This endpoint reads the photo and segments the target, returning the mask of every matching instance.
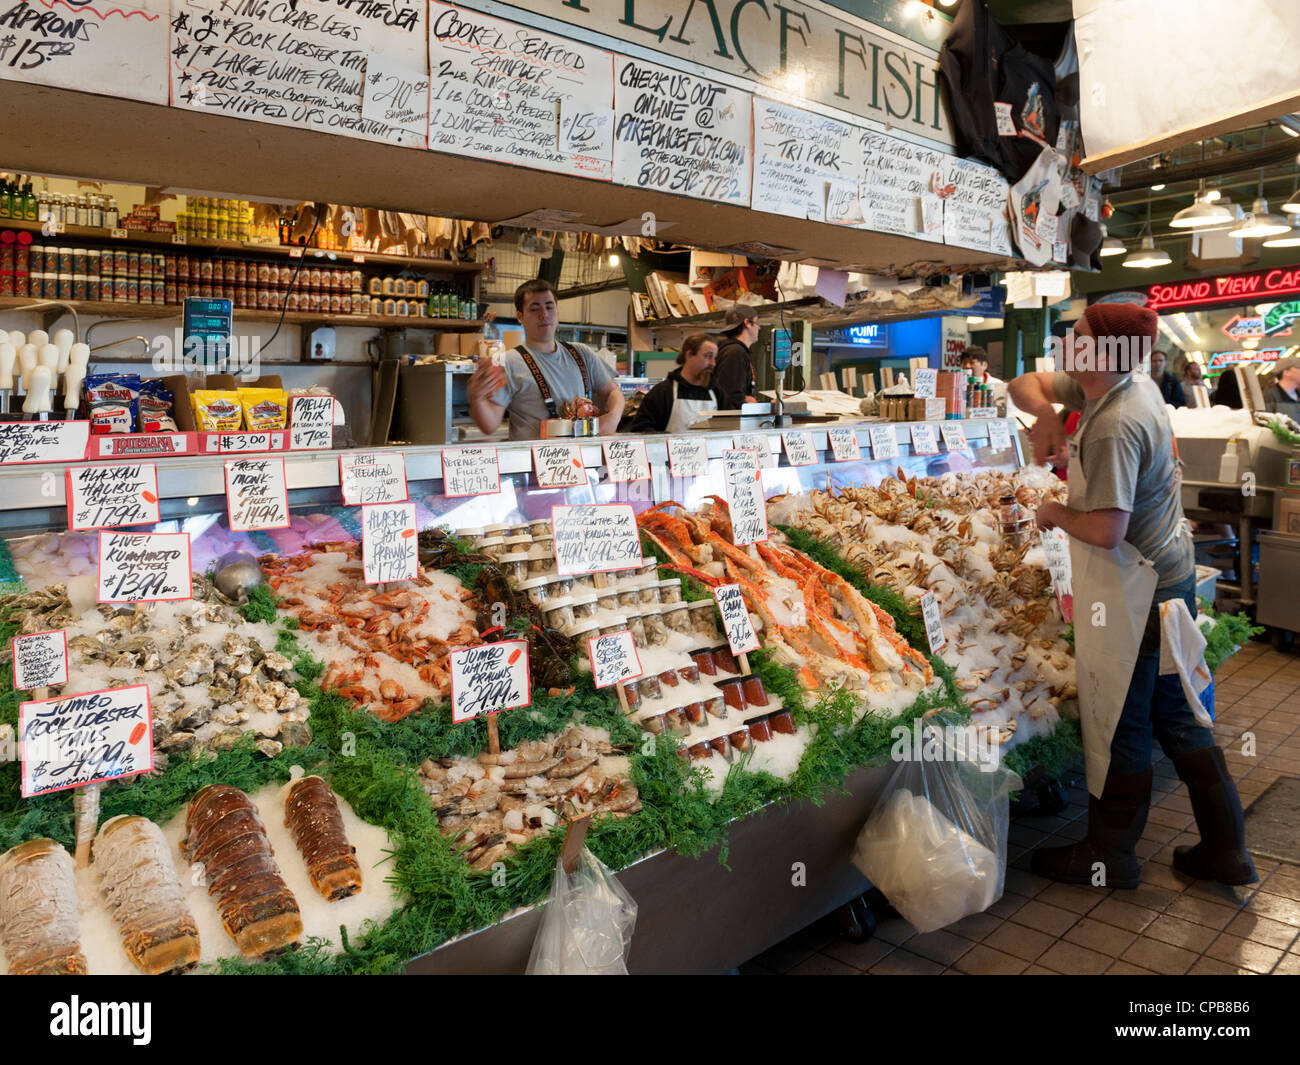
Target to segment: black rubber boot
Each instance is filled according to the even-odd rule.
[[[1152,773],[1150,769],[1141,773],[1123,774],[1112,771],[1108,774],[1101,799],[1089,796],[1088,834],[1083,840],[1068,846],[1035,849],[1031,859],[1031,869],[1035,874],[1061,882],[1093,886],[1096,862],[1104,866],[1104,887],[1134,889],[1140,884],[1140,864],[1134,851],[1144,829],[1150,804]]]
[[[1237,789],[1229,771],[1222,750],[1216,746],[1194,751],[1172,760],[1178,775],[1188,788],[1197,826],[1201,834],[1201,842],[1195,845],[1175,847],[1173,866],[1185,875],[1198,879],[1211,880],[1227,885],[1241,885],[1256,882],[1258,878],[1251,858],[1245,846],[1244,815]]]

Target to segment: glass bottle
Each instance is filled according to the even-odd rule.
[[[108,205],[105,212],[105,218],[104,223],[106,228],[118,228],[120,219],[118,206],[115,197],[110,197],[108,201]]]
[[[7,180],[0,180],[0,218],[8,219],[12,217],[12,197],[11,186]]]
[[[463,316],[461,312],[461,298],[458,292],[453,289],[449,294],[450,303],[448,317],[455,319],[461,319]]]

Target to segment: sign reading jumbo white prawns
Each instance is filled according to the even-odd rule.
[[[606,180],[613,175],[608,153],[576,154],[561,150],[559,121],[561,102],[606,113],[613,103],[613,55],[512,22],[430,0],[428,46],[430,70],[429,149],[479,158],[494,158],[550,171]]]

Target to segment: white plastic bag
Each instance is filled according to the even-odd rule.
[[[924,758],[916,751],[911,759],[899,763],[856,841],[852,862],[903,916],[921,932],[933,931],[987,908],[1001,896],[1004,882],[1009,821],[1009,794],[1023,787],[1019,777],[1007,769],[962,758],[967,748],[953,743],[950,734],[934,746],[942,753],[938,759]]]
[[[635,901],[617,879],[585,846],[573,875],[566,874],[562,861],[557,862],[556,871],[526,972],[538,975],[628,975],[626,959],[638,909]]]

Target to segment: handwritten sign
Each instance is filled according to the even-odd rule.
[[[813,465],[818,461],[818,455],[814,446],[811,432],[806,430],[799,430],[787,432],[782,434],[783,443],[789,463],[792,466]]]
[[[686,477],[705,476],[708,471],[708,452],[707,443],[704,439],[689,437],[670,437],[667,442],[670,470],[673,477]]]
[[[649,479],[651,475],[646,447],[644,440],[611,440],[603,444],[604,455],[610,481],[617,483]]]
[[[395,127],[397,131],[391,138],[394,142],[412,147],[425,147],[428,131],[428,110],[429,80],[423,55],[416,64],[393,59],[381,52],[372,52],[366,59],[361,111],[362,118],[376,127]]]
[[[967,410],[967,417],[974,420],[996,420],[999,416],[995,407],[982,407]]]
[[[870,429],[870,440],[872,455],[875,460],[894,459],[899,458],[899,450],[895,428],[891,425],[875,426]]]
[[[584,486],[588,482],[579,444],[545,444],[533,446],[532,450],[535,474],[540,488]]]
[[[713,593],[722,617],[723,626],[731,651],[735,656],[759,649],[759,641],[755,631],[739,583],[716,586]]]
[[[961,425],[954,421],[945,421],[940,427],[945,447],[949,452],[964,451],[968,445]]]
[[[495,494],[501,492],[497,448],[476,446],[460,448],[444,448],[441,454],[445,497],[459,497]]]
[[[371,584],[415,579],[419,574],[415,503],[409,503],[367,505],[362,507],[362,549],[364,580]]]
[[[994,219],[1004,217],[1010,186],[998,170],[971,159],[943,156],[943,184],[950,194],[945,198],[944,239],[946,243],[989,251],[993,251],[992,228]]]
[[[566,96],[560,100],[560,151],[565,154],[612,161],[613,149],[613,134],[615,114],[612,108],[593,108]]]
[[[932,592],[926,592],[922,596],[920,601],[923,621],[929,646],[932,653],[937,653],[947,644],[947,639],[943,629],[942,618],[935,596]]]
[[[89,435],[89,423],[85,421],[53,421],[49,422],[18,422],[0,423],[0,465],[48,462],[73,462],[85,459]]]
[[[769,536],[761,469],[753,452],[749,450],[728,450],[723,452],[725,493],[732,521],[733,543],[737,546],[766,541]]]
[[[99,556],[98,601],[102,603],[179,601],[192,598],[192,578],[190,556],[190,538],[188,533],[135,534],[131,533],[100,533]]]
[[[138,685],[21,703],[19,710],[19,730],[22,764],[21,795],[26,798],[147,772],[153,768],[152,726],[148,685]]]
[[[562,576],[627,569],[639,565],[642,555],[639,535],[633,510],[629,504],[583,504],[579,505],[557,505],[552,508],[553,545],[557,564],[557,573]]]
[[[826,190],[828,183],[848,184],[856,208],[859,168],[856,146],[857,128],[838,120],[770,100],[755,98],[753,102],[754,146],[754,169],[751,205],[753,209],[795,218],[826,221]]]
[[[915,372],[913,394],[915,398],[932,398],[936,396],[937,378],[938,370],[933,368],[918,368]]]
[[[577,112],[596,114],[613,106],[613,55],[540,30],[433,0],[429,5],[428,47],[430,76],[428,148],[436,151],[502,161],[549,171],[606,180],[612,177],[611,155],[566,151],[560,141],[561,109],[567,103]],[[584,119],[570,126],[569,146],[585,143],[588,122]]]
[[[284,432],[264,431],[250,432],[222,433],[217,436],[217,449],[219,453],[237,453],[260,452],[283,449],[285,445],[285,436]]]
[[[593,684],[598,689],[609,687],[621,681],[642,677],[643,671],[631,632],[625,631],[588,638],[588,649],[593,671]]]
[[[65,684],[68,680],[68,654],[66,634],[65,630],[55,630],[14,637],[11,641],[11,650],[13,662],[13,687],[15,691],[30,691],[40,688]]]
[[[934,426],[926,423],[913,423],[910,428],[912,443],[913,453],[919,455],[937,454],[939,450]]]
[[[480,645],[454,651],[449,655],[453,707],[452,712],[453,723],[462,723],[482,714],[489,714],[516,707],[531,705],[529,654],[527,641],[520,640]]]
[[[1063,618],[1067,623],[1073,621],[1072,584],[1072,575],[1068,534],[1057,527],[1050,530],[1040,530],[1040,539],[1046,559],[1046,565],[1052,579],[1052,586],[1061,606]]]
[[[244,459],[225,462],[225,477],[230,531],[250,531],[258,529],[280,529],[290,527],[284,459]]]
[[[335,401],[333,396],[290,396],[290,449],[295,450],[319,450],[331,448],[332,440],[332,431]]]
[[[340,481],[344,505],[350,506],[405,502],[410,498],[403,455],[398,453],[365,452],[340,456]]]
[[[989,427],[989,447],[995,450],[1005,450],[1011,448],[1011,439],[1008,425],[1005,420],[990,421]]]
[[[936,176],[942,172],[943,153],[864,128],[859,134],[860,176],[859,199],[863,214],[862,228],[937,242],[942,239],[942,234],[922,225],[921,200],[933,191]]]
[[[613,181],[623,185],[749,207],[751,187],[751,94],[693,75],[622,56],[616,58],[615,106],[616,114],[613,168]]]
[[[104,466],[86,466],[69,469],[66,474],[69,529],[76,530],[111,528],[156,523],[160,521],[159,502],[156,468],[153,464],[120,464]]]
[[[861,450],[856,429],[850,428],[830,428],[827,433],[834,460],[838,462],[861,460]]]
[[[740,450],[750,450],[756,453],[763,468],[775,468],[777,464],[775,457],[770,449],[767,436],[759,433],[750,433],[746,434],[739,434],[733,437],[733,448]]]

